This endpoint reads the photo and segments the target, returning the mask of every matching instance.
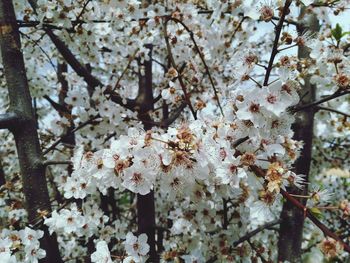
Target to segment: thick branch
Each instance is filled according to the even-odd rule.
[[[45,30],[46,34],[50,37],[51,41],[53,42],[57,49],[66,61],[73,69],[79,76],[83,77],[87,84],[93,87],[100,86],[102,86],[102,83],[97,79],[93,76],[90,73],[76,58],[74,55],[65,44],[65,43],[58,38],[53,32],[51,29],[46,28]]]
[[[0,129],[7,129],[11,130],[12,129],[17,125],[18,125],[20,117],[19,116],[19,115],[13,112],[9,112],[9,113],[0,114]]]
[[[162,127],[167,127],[171,125],[180,115],[182,111],[183,111],[186,106],[186,103],[182,103],[178,108],[174,110],[169,118],[165,119],[166,120],[161,121],[159,125]]]
[[[156,250],[155,229],[156,224],[155,201],[154,191],[152,190],[146,195],[137,194],[137,214],[138,234],[146,233],[148,237],[148,243],[150,247],[149,255],[150,256],[147,262],[152,262],[156,263],[159,262],[159,257]],[[144,45],[148,49],[150,60],[145,60],[142,64],[139,60],[139,71],[138,75],[139,79],[139,91],[136,100],[139,106],[139,110],[138,114],[139,118],[142,113],[146,113],[144,119],[143,124],[145,131],[152,129],[152,124],[149,123],[153,121],[152,120],[149,111],[154,109],[153,99],[152,66],[152,53],[153,45],[149,44]],[[141,67],[144,67],[144,74],[141,73]]]
[[[70,111],[64,106],[52,100],[48,95],[44,95],[43,98],[45,98],[58,113],[70,113]]]
[[[303,232],[303,228],[305,216],[302,212],[290,203],[286,201],[283,205],[281,216],[282,221],[280,225],[278,247],[278,259],[281,261],[300,262],[302,253],[301,244],[302,246]],[[293,171],[297,174],[302,174],[306,175],[305,180],[308,181],[312,156],[313,127],[315,110],[310,110],[297,113],[296,120],[292,126],[294,133],[293,139],[297,141],[303,141],[304,143],[300,156],[295,162]],[[305,94],[301,99],[300,104],[308,104],[315,100],[316,86],[310,82],[310,76],[306,75],[304,78],[304,83],[302,86],[302,90]],[[297,28],[299,34],[304,33],[305,28],[309,28],[310,32],[317,32],[319,29],[319,23],[317,18],[315,15],[307,16],[308,21],[303,21]],[[300,46],[298,49],[298,59],[309,59],[309,54],[310,50],[304,46]],[[307,183],[302,190],[296,187],[291,187],[288,189],[291,193],[299,195],[305,195],[307,192]],[[298,19],[301,21],[307,9],[302,8]],[[301,200],[301,203],[306,202],[306,200]]]
[[[56,36],[50,28],[45,28],[45,31],[60,53],[66,61],[80,77],[84,78],[87,84],[93,88],[99,86],[104,86],[101,82],[91,74],[87,68],[81,64],[75,56],[66,45],[65,43]],[[116,103],[130,110],[134,110],[135,104],[134,100],[127,99],[123,99],[121,96],[110,89],[106,89],[104,93],[105,95],[109,95],[111,100]],[[126,101],[126,103],[123,102]]]

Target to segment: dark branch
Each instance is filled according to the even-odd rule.
[[[93,76],[90,73],[76,58],[74,55],[65,44],[65,43],[58,38],[53,32],[51,29],[46,28],[45,31],[60,53],[66,61],[81,78],[82,76],[88,85],[93,87],[102,86],[102,83],[97,79]]]
[[[275,38],[270,58],[266,72],[264,81],[263,85],[266,86],[268,85],[270,74],[273,67],[273,65],[274,59],[278,52],[278,44],[281,32],[285,18],[288,12],[289,6],[290,6],[292,1],[291,0],[287,0],[283,9],[282,12],[281,16],[277,25],[275,29]]]
[[[51,29],[45,27],[45,31],[60,53],[66,61],[80,77],[84,78],[84,79],[89,86],[93,88],[99,86],[103,87],[103,84],[89,72],[89,70],[80,63],[75,56],[66,45],[63,41],[62,41],[55,35]],[[135,101],[128,99],[123,99],[121,96],[110,89],[106,89],[104,93],[105,95],[109,95],[109,98],[114,102],[130,110],[134,110],[135,105]],[[123,102],[126,101],[126,103]]]
[[[340,115],[342,115],[348,118],[350,118],[350,114],[348,114],[344,112],[339,111],[335,109],[330,108],[321,106],[318,106],[317,109],[327,111],[336,113]]]
[[[314,216],[310,210],[305,206],[300,203],[296,198],[292,197],[289,193],[282,189],[281,188],[281,193],[285,199],[289,202],[290,202],[295,206],[303,211],[304,211],[305,216],[309,218],[325,235],[334,239],[341,243],[344,247],[344,250],[350,253],[350,246],[342,240],[339,236],[334,233],[327,227]]]
[[[330,237],[338,241],[344,246],[344,250],[350,253],[350,246],[342,240],[339,236],[334,233],[327,227],[315,217],[309,208],[308,208],[297,200],[297,199],[292,196],[286,191],[280,188],[280,192],[285,199],[296,207],[303,211],[305,217],[308,217],[325,235]],[[258,177],[265,178],[265,171],[262,169],[256,166],[250,166],[250,168]]]
[[[42,164],[46,167],[52,165],[71,165],[72,163],[72,161],[47,161]]]
[[[293,113],[310,108],[316,106],[320,104],[331,100],[342,96],[348,94],[350,94],[350,90],[338,90],[338,91],[331,95],[327,96],[324,98],[306,105],[297,105],[290,110]]]
[[[69,113],[70,115],[70,111],[64,106],[52,100],[48,95],[44,95],[43,98],[45,98],[51,105],[54,109],[60,113]]]
[[[52,150],[68,136],[72,134],[81,129],[89,124],[90,124],[95,120],[101,116],[97,115],[82,123],[78,126],[72,130],[67,132],[67,133],[62,134],[59,139],[55,141],[52,145],[45,150],[43,151],[43,155],[45,155],[51,151]]]
[[[243,138],[241,138],[239,139],[234,142],[233,141],[232,147],[235,148],[239,146],[241,144],[248,140],[250,138],[247,136]]]
[[[186,104],[184,101],[172,114],[170,117],[162,121],[160,124],[161,127],[167,127],[171,125],[180,115],[182,111],[186,108]]]
[[[18,114],[13,112],[9,112],[9,113],[0,114],[0,129],[7,129],[11,130],[13,128],[18,125],[20,118]]]
[[[169,20],[171,20],[182,25],[189,34],[192,41],[194,45],[197,52],[198,53],[208,75],[209,79],[210,82],[214,92],[215,98],[217,100],[218,106],[222,115],[224,116],[223,110],[219,100],[218,93],[216,88],[212,77],[208,66],[201,51],[198,46],[196,40],[195,42],[194,34],[187,26],[187,25],[182,22],[182,21],[172,17],[170,17],[165,21],[165,25]],[[165,37],[167,38],[167,34]],[[242,21],[243,23],[243,18]]]
[[[280,223],[282,221],[279,219],[277,219],[273,221],[265,224],[248,233],[233,243],[234,248],[235,247],[244,242],[248,240],[260,232],[266,229],[268,229]]]
[[[164,35],[167,49],[168,57],[172,66],[178,73],[178,79],[184,95],[185,100],[190,109],[195,120],[197,119],[197,115],[196,112],[191,103],[190,97],[189,93],[188,93],[184,82],[182,78],[181,74],[180,74],[173,56],[172,53],[168,35],[167,30],[167,25],[168,21],[171,21],[168,18],[164,23]]]

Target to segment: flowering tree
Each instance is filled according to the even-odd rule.
[[[297,262],[310,260],[342,260],[348,257],[349,223],[350,207],[347,190],[349,173],[349,113],[350,74],[348,33],[344,25],[332,25],[330,17],[346,14],[350,1],[333,1],[291,0],[267,2],[261,1],[143,1],[103,0],[16,1],[0,0],[0,45],[2,58],[1,87],[0,100],[4,106],[0,119],[2,145],[0,168],[1,213],[0,256],[5,262]]]

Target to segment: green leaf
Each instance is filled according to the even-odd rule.
[[[322,219],[323,215],[322,213],[318,208],[314,207],[312,208],[309,209],[309,210],[316,218],[321,219]]]
[[[119,200],[119,204],[121,205],[125,205],[129,203],[130,202],[129,199],[129,195],[124,193]]]
[[[342,39],[343,34],[341,26],[337,23],[335,28],[331,30],[332,36],[337,40],[335,41],[340,41],[341,37]]]

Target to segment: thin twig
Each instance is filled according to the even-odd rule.
[[[249,79],[254,82],[257,86],[261,88],[263,86],[255,80],[255,79],[250,76],[248,76]]]
[[[70,135],[81,129],[92,122],[94,120],[100,117],[101,116],[97,115],[82,123],[78,126],[72,130],[67,132],[67,133],[61,135],[59,139],[55,141],[52,145],[45,150],[43,151],[43,155],[45,155],[55,148],[58,144],[62,142],[63,139],[69,135]]]
[[[137,53],[139,49],[140,48],[137,48],[133,55],[129,58],[128,57],[128,62],[122,73],[118,79],[112,91],[114,92],[119,86],[119,84],[122,79],[126,73],[132,62],[134,60]]]
[[[235,247],[244,242],[248,240],[260,232],[264,230],[272,227],[280,223],[281,221],[281,219],[276,219],[276,220],[269,222],[261,226],[260,226],[254,230],[250,232],[249,232],[243,236],[233,243],[233,247]]]
[[[38,43],[40,41],[36,41],[31,38],[31,37],[24,33],[20,31],[19,31],[21,35],[22,35],[32,42],[35,45],[33,46],[37,46],[42,52],[48,60],[50,65],[51,65],[55,72],[57,73],[57,69],[51,58],[48,54]]]
[[[68,161],[70,160],[66,161],[47,161],[43,163],[44,166],[47,167],[45,166],[56,165],[71,165],[72,163],[72,161]]]
[[[295,45],[291,45],[284,48],[278,49],[278,53],[279,52],[295,47],[296,47],[299,45],[297,44],[293,44]]]
[[[245,16],[244,15],[235,29],[233,33],[230,38],[229,42],[230,44],[233,40],[233,39],[241,26],[245,19],[249,18]]]
[[[317,109],[327,111],[336,113],[344,116],[348,118],[350,118],[350,114],[348,114],[344,112],[339,111],[335,109],[330,108],[321,106],[318,106]]]
[[[281,32],[286,15],[287,15],[287,11],[292,2],[291,0],[287,0],[283,8],[281,16],[277,25],[275,29],[275,37],[271,54],[270,58],[266,72],[264,81],[263,86],[267,86],[268,84],[269,79],[270,75],[273,65],[274,59],[278,52],[278,45]]]
[[[224,115],[223,110],[221,105],[217,90],[216,88],[212,77],[208,66],[200,49],[195,40],[193,31],[190,30],[184,22],[182,22],[182,21],[172,17],[169,17],[165,22],[165,27],[169,20],[171,20],[182,25],[184,28],[189,34],[192,41],[194,45],[196,50],[198,53],[208,75],[209,79],[210,82],[214,92],[215,98],[217,100],[218,106],[223,117]]]
[[[81,11],[76,18],[77,21],[81,21],[81,18],[85,11],[88,5],[91,1],[92,0],[87,0],[84,4],[84,6],[83,6]]]
[[[166,43],[167,51],[168,51],[168,55],[170,62],[174,68],[178,73],[178,79],[184,95],[185,100],[190,109],[195,120],[197,119],[196,112],[193,107],[191,103],[190,97],[188,93],[185,85],[183,81],[182,77],[177,68],[177,67],[176,63],[172,54],[171,48],[167,31],[167,22],[170,20],[166,20],[164,23],[164,35]]]

